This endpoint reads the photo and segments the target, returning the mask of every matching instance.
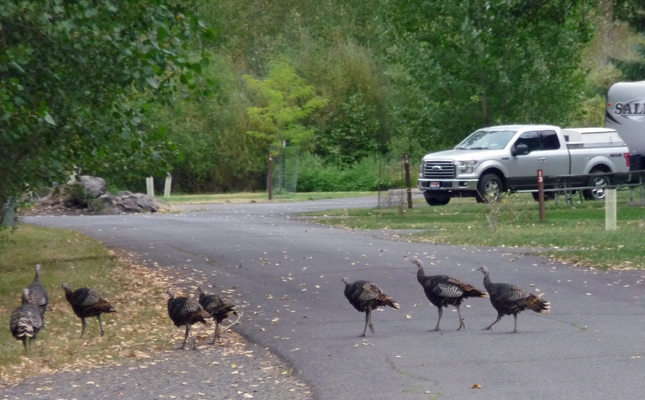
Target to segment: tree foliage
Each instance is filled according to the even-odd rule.
[[[645,36],[645,4],[639,0],[612,0],[613,10],[613,14],[615,18],[627,22],[629,26],[641,34]],[[623,74],[624,79],[634,81],[645,80],[645,45],[637,45],[636,52],[640,58],[636,60],[624,60],[612,58],[612,61]]]
[[[398,77],[400,85],[411,88],[402,103],[401,116],[419,136],[424,136],[427,146],[440,147],[456,142],[477,127],[511,122],[518,123],[563,123],[576,104],[583,76],[579,68],[580,52],[590,38],[591,26],[588,17],[590,10],[586,2],[561,0],[541,1],[507,0],[456,2],[432,0],[419,1],[393,0],[390,6],[392,33],[398,45],[390,50],[391,61],[402,64],[406,72]]]
[[[73,2],[62,0],[7,0],[0,3],[0,178],[0,204],[29,187],[33,188],[66,178],[72,170],[95,173],[134,170],[144,174],[169,167],[163,160],[176,153],[174,146],[166,141],[163,129],[146,124],[145,110],[151,101],[169,103],[181,85],[189,84],[193,74],[199,73],[206,59],[193,50],[197,41],[212,37],[213,33],[173,2],[162,0],[132,1],[124,0],[86,0]]]
[[[270,63],[268,77],[262,81],[249,75],[243,76],[250,88],[259,93],[260,106],[249,107],[248,112],[250,122],[255,129],[246,132],[251,136],[266,141],[274,153],[278,153],[284,142],[294,146],[306,145],[308,140],[312,138],[315,130],[304,124],[305,120],[311,113],[324,107],[327,103],[326,99],[316,94],[313,86],[307,84],[305,80],[298,76],[294,68],[285,61],[277,60]]]

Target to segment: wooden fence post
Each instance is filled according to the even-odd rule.
[[[539,214],[540,222],[545,222],[545,208],[544,189],[544,185],[543,170],[537,170],[538,182],[538,192],[539,210]]]
[[[148,177],[147,176],[146,181],[147,194],[154,197],[154,184],[153,177]]]
[[[605,189],[605,227],[606,231],[613,230],[617,230],[617,193],[616,189]]]
[[[273,168],[274,170],[273,156],[271,152],[269,155],[269,163],[267,180],[268,198],[270,200],[272,200],[273,184]]]
[[[168,174],[165,181],[164,192],[164,198],[170,198],[171,190],[172,178],[170,174]]]
[[[407,202],[408,208],[412,209],[412,202],[411,185],[409,156],[408,154],[404,154],[404,166],[406,183],[407,193]]]

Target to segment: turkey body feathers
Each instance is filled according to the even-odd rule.
[[[183,296],[175,297],[174,292],[169,288],[167,292],[169,296],[168,303],[168,313],[170,318],[177,327],[186,326],[186,331],[184,341],[181,348],[184,349],[188,336],[191,336],[191,326],[198,322],[206,323],[205,317],[206,318],[210,317],[197,300]],[[193,340],[193,349],[196,348],[195,340]]]
[[[28,355],[31,340],[35,339],[38,333],[44,324],[42,313],[39,307],[29,302],[29,296],[30,290],[26,287],[23,291],[22,305],[14,310],[11,315],[10,322],[10,330],[15,339],[22,341],[25,348],[25,351]]]
[[[64,283],[62,286],[65,292],[66,299],[71,306],[74,312],[82,320],[82,329],[81,336],[82,338],[86,325],[85,318],[94,317],[98,318],[100,326],[100,335],[104,337],[104,331],[102,326],[101,315],[103,313],[117,313],[116,309],[95,290],[88,288],[80,288],[72,291],[68,285]]]
[[[344,294],[347,299],[357,311],[365,313],[365,327],[362,335],[364,337],[368,326],[373,334],[374,330],[371,320],[371,311],[379,307],[388,306],[396,309],[400,308],[399,304],[392,298],[384,293],[379,287],[370,282],[362,280],[355,281],[350,283],[347,277],[342,279],[345,284]]]
[[[205,294],[201,285],[198,286],[199,296],[199,302],[205,311],[212,316],[216,323],[215,331],[215,335],[213,340],[213,344],[220,341],[219,325],[224,319],[228,318],[229,314],[238,315],[234,308],[236,306],[226,302],[220,297],[214,294]]]
[[[40,310],[44,316],[48,306],[48,294],[46,290],[40,281],[40,273],[41,265],[36,263],[35,270],[35,277],[31,283],[27,288],[29,291],[29,302],[37,306]]]
[[[421,260],[416,259],[411,262],[418,266],[417,275],[417,279],[423,288],[425,294],[428,299],[438,310],[438,319],[437,324],[433,330],[438,331],[441,318],[443,313],[442,308],[451,305],[457,308],[460,324],[457,330],[465,327],[464,321],[460,313],[460,306],[464,299],[471,297],[488,297],[487,293],[478,289],[471,285],[446,275],[438,275],[426,276],[423,268],[423,264]]]
[[[545,314],[550,312],[550,303],[542,298],[526,291],[515,285],[507,283],[495,283],[491,281],[487,267],[482,267],[478,269],[484,274],[484,285],[489,293],[491,303],[498,313],[497,319],[483,330],[489,330],[505,315],[514,315],[514,333],[517,332],[517,314],[528,309],[540,314]]]

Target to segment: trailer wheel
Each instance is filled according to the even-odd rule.
[[[588,189],[583,191],[584,198],[587,200],[604,200],[606,195],[605,189],[611,185],[611,180],[609,176],[597,175],[605,172],[600,170],[596,170],[591,172],[591,176],[588,181],[587,186],[593,187],[592,189]]]
[[[482,176],[479,181],[478,185],[477,202],[487,203],[496,202],[500,200],[503,190],[503,184],[501,179],[498,175],[491,173]]]

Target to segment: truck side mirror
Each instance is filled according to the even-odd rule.
[[[512,156],[523,155],[524,155],[529,153],[528,148],[529,147],[525,144],[518,144],[512,148],[511,151]]]

